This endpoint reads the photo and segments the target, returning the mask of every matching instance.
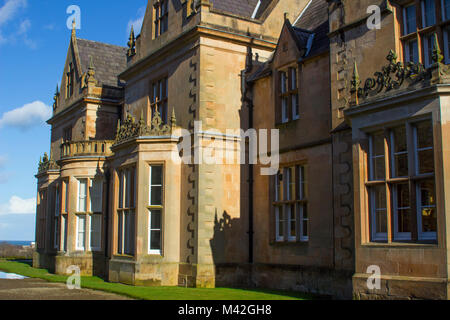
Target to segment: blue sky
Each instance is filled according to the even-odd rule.
[[[121,1],[98,0],[94,1],[38,0],[0,0],[0,240],[34,240],[35,202],[37,186],[35,176],[40,156],[49,151],[50,139],[50,128],[45,122],[50,116],[56,84],[60,84],[71,32],[67,28],[67,21],[73,12],[67,13],[68,6],[77,5],[81,11],[81,29],[77,31],[77,36],[81,38],[126,46],[130,27],[133,23],[138,34],[147,2],[146,0]]]

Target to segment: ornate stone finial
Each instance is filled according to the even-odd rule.
[[[175,108],[172,109],[171,123],[171,127],[173,128],[177,125],[177,121],[175,113]]]
[[[44,155],[43,160],[44,163],[49,161],[48,155],[45,151]]]
[[[92,56],[89,56],[90,61],[86,77],[86,83],[95,85],[97,84],[97,80],[95,78],[95,68]]]
[[[434,47],[432,52],[432,56],[431,56],[434,63],[438,63],[437,64],[442,62],[444,58],[441,51],[437,35],[436,33],[434,36]]]
[[[53,106],[53,110],[56,110],[58,106],[60,93],[59,92],[59,87],[57,83],[56,90],[53,100],[54,100]]]
[[[288,12],[284,12],[284,21],[287,21],[289,18],[289,13]]]
[[[135,39],[135,35],[133,25],[131,27],[130,35],[128,43],[128,48],[129,48],[127,52],[127,56],[130,57],[135,55],[136,53],[135,44],[136,46]]]
[[[351,102],[354,104],[358,105],[359,103],[359,99],[358,95],[359,95],[361,81],[360,80],[357,64],[355,59],[354,64],[354,66],[352,78],[351,83],[351,91],[350,89],[351,97]]]

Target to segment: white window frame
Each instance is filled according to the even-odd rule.
[[[288,237],[288,241],[293,242],[297,241],[298,225],[296,209],[297,203],[294,204],[289,204],[285,205],[285,208],[288,227],[286,231],[287,231]],[[291,223],[295,221],[295,233],[293,237],[291,234]],[[293,210],[293,215],[294,219],[292,219],[292,208]]]
[[[86,251],[87,246],[86,245],[86,240],[87,242],[86,235],[86,228],[88,223],[86,214],[77,214],[76,217],[76,250],[79,251]],[[82,218],[84,219],[83,244],[84,244],[83,247],[79,246],[79,227],[80,219]]]
[[[89,205],[87,200],[89,189],[89,178],[81,177],[79,178],[77,178],[78,187],[77,196],[77,213],[86,213],[88,210],[88,205]],[[81,180],[87,181],[86,182],[86,194],[84,199],[85,205],[85,211],[80,211],[80,204],[81,196],[80,198],[81,192]]]
[[[285,239],[284,235],[285,233],[284,231],[282,236],[280,236],[280,229],[279,227],[281,222],[283,226],[284,229],[285,227],[285,222],[286,222],[283,210],[283,206],[275,206],[274,210],[275,210],[276,231],[276,241],[279,242],[283,242]],[[283,219],[280,219],[281,215],[283,216]]]
[[[55,249],[59,249],[59,240],[60,236],[59,229],[60,231],[59,225],[60,209],[61,211],[60,198],[61,197],[59,188],[58,185],[55,189],[55,205],[54,224],[54,247]]]
[[[67,237],[68,219],[68,215],[62,215],[61,220],[61,244],[60,248],[63,252],[67,252]]]
[[[300,234],[300,241],[303,242],[308,242],[309,240],[309,229],[310,231],[309,224],[309,214],[305,219],[304,214],[305,206],[307,211],[307,203],[297,203],[296,205],[299,211],[299,215],[300,221],[299,220]],[[305,237],[304,233],[305,225],[307,226],[307,234]]]
[[[162,209],[149,209],[148,212],[148,223],[149,227],[148,232],[148,253],[151,255],[162,255],[163,239],[163,234],[162,230],[163,224],[163,216]],[[160,244],[161,248],[159,249],[151,249],[151,236],[153,231],[159,231],[161,239],[160,240]],[[151,211],[159,211],[161,221],[161,225],[160,229],[153,228],[152,223],[152,218],[153,212]]]

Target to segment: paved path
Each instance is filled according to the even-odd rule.
[[[130,300],[126,297],[100,291],[86,289],[76,290],[68,290],[65,284],[57,283],[52,283],[38,279],[25,279],[23,280],[0,280],[0,300]]]

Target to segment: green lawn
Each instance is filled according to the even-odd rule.
[[[313,298],[307,295],[293,292],[288,292],[268,290],[250,290],[226,288],[205,289],[172,287],[138,287],[106,282],[100,278],[96,277],[82,277],[81,286],[84,288],[94,289],[124,295],[132,298],[144,300],[307,300]],[[33,268],[28,264],[23,262],[0,259],[0,270],[5,272],[19,274],[31,278],[38,278],[53,282],[65,283],[68,277],[51,274],[46,270]]]

